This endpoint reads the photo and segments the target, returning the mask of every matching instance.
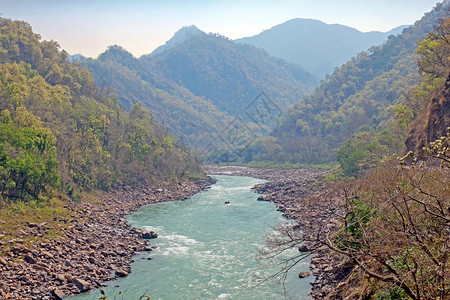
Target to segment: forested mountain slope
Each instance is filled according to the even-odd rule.
[[[208,35],[191,26],[184,28],[177,32],[172,40],[167,42],[165,47],[152,54],[137,59],[120,47],[112,46],[96,59],[82,60],[82,64],[89,68],[96,80],[115,89],[120,100],[128,107],[139,100],[154,114],[157,121],[165,124],[176,134],[198,149],[213,141],[220,144],[218,136],[237,116],[253,128],[257,128],[243,111],[261,91],[265,92],[280,109],[287,108],[313,89],[317,82],[315,78],[299,66],[270,56],[265,52],[251,46],[239,45],[223,37],[215,35]]]
[[[386,41],[389,36],[399,34],[406,26],[397,27],[386,33],[376,31],[364,33],[353,28],[337,24],[326,24],[317,20],[297,18],[273,27],[257,35],[236,40],[236,42],[249,44],[264,49],[270,54],[304,66],[308,70],[320,77],[332,72],[334,68],[343,64],[358,53],[367,49],[373,46],[379,45]]]
[[[0,18],[0,200],[36,200],[55,189],[59,189],[74,197],[78,194],[78,189],[107,189],[116,184],[131,184],[158,179],[169,180],[200,172],[198,162],[166,129],[156,124],[152,116],[139,104],[133,105],[127,113],[122,110],[116,98],[98,87],[87,69],[82,69],[79,65],[70,63],[66,51],[59,51],[59,46],[56,42],[40,41],[40,35],[33,33],[30,25],[21,21]]]
[[[282,108],[286,108],[304,95],[312,91],[316,83],[315,78],[300,66],[276,58],[269,55],[264,51],[248,45],[237,44],[221,36],[209,34],[211,35],[197,35],[157,55],[144,56],[139,59],[150,68],[154,69],[159,76],[166,78],[188,89],[196,95],[207,97],[220,109],[236,116],[244,105],[252,100],[262,89]]]
[[[97,81],[104,86],[112,86],[127,110],[134,104],[140,101],[148,108],[155,117],[158,123],[163,124],[180,137],[184,142],[200,147],[205,146],[206,136],[215,138],[219,131],[232,121],[231,117],[222,112],[208,99],[196,96],[187,89],[159,76],[151,69],[143,67],[140,61],[119,46],[111,46],[96,59],[82,60],[82,64],[88,67]]]
[[[410,151],[402,157],[380,161],[373,167],[353,179],[347,178],[338,185],[338,194],[342,195],[340,204],[332,210],[340,212],[335,215],[341,223],[331,234],[328,230],[317,233],[320,246],[327,245],[331,253],[333,271],[329,273],[327,291],[325,299],[450,299],[449,251],[450,237],[449,231],[450,205],[450,15],[444,19],[418,43],[417,53],[421,79],[410,91],[410,100],[403,103],[398,119],[408,128],[413,125],[406,143]],[[351,144],[346,142],[343,147],[347,151],[353,145],[353,150],[346,153],[359,153],[355,136]],[[350,164],[341,163],[345,170],[349,170]],[[328,253],[324,259],[330,262],[330,257]],[[366,150],[360,147],[359,152]]]
[[[405,29],[401,35],[391,36],[387,42],[380,47],[373,47],[367,52],[363,52],[330,75],[325,78],[312,96],[305,97],[285,114],[281,125],[273,131],[272,137],[266,141],[281,146],[274,159],[283,162],[293,162],[316,163],[336,160],[338,153],[341,160],[354,159],[347,156],[353,149],[362,147],[365,152],[354,155],[365,156],[369,151],[371,157],[393,154],[404,147],[403,142],[407,133],[407,122],[416,112],[414,108],[405,110],[401,103],[418,101],[408,91],[420,80],[415,53],[418,41],[426,36],[448,12],[450,6],[448,1],[444,1],[409,28]],[[246,160],[259,160],[265,158],[264,149],[253,148],[246,153]],[[338,149],[346,142],[345,146],[339,154]],[[354,135],[352,140],[346,141]]]

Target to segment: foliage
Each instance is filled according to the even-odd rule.
[[[27,23],[0,18],[0,25],[0,191],[3,200],[29,200],[38,198],[52,189],[62,189],[72,197],[76,197],[82,189],[108,189],[117,184],[133,184],[139,182],[152,180],[157,177],[168,180],[201,173],[198,159],[194,156],[164,128],[156,124],[153,118],[141,104],[137,103],[131,107],[129,114],[123,111],[115,96],[109,91],[98,88],[89,72],[78,64],[70,63],[65,52],[59,50],[58,44],[54,42],[40,41],[40,37],[32,32],[31,28]]]
[[[403,168],[384,166],[376,169],[373,173],[354,182],[352,198],[345,198],[346,203],[353,203],[355,195],[361,199],[358,205],[345,205],[346,216],[358,216],[345,220],[343,229],[335,234],[339,252],[347,256],[357,263],[365,275],[374,278],[377,282],[373,289],[382,290],[390,285],[396,288],[378,299],[402,299],[401,294],[413,299],[446,299],[450,294],[450,284],[448,270],[450,233],[448,223],[450,217],[448,209],[450,196],[449,168],[436,169],[423,165]],[[438,156],[444,147],[438,149],[430,150]],[[335,245],[328,244],[333,250]],[[349,231],[350,235],[342,234]],[[356,226],[357,230],[351,229]]]
[[[58,164],[56,160],[56,155],[55,138],[49,130],[40,126],[40,120],[23,107],[18,107],[11,122],[8,110],[2,110],[3,121],[0,125],[0,190],[3,196],[30,200],[39,197],[46,187],[55,187],[59,185]]]
[[[345,175],[350,176],[356,176],[362,171],[372,168],[382,161],[388,159],[391,153],[395,153],[394,149],[398,149],[398,145],[401,141],[398,139],[394,140],[391,133],[387,130],[381,131],[383,132],[371,133],[366,131],[362,131],[356,134],[346,141],[344,143],[339,149],[337,155],[337,159],[344,171]]]
[[[445,78],[448,74],[448,70],[450,69],[450,17],[442,21],[435,29],[434,31],[429,33],[426,39],[421,40],[418,44],[417,52],[420,56],[419,63],[419,67],[422,72],[437,77]]]

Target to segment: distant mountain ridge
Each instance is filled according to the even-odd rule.
[[[327,24],[318,20],[297,18],[273,27],[257,35],[251,37],[247,37],[235,40],[238,43],[246,43],[266,50],[270,54],[301,65],[314,74],[320,77],[333,71],[335,67],[338,67],[360,52],[364,51],[373,46],[379,45],[386,41],[389,36],[401,33],[403,29],[410,26],[402,26],[395,28],[388,32],[384,33],[375,31],[364,33],[353,28],[347,26],[336,24]]]

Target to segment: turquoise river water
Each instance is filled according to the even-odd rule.
[[[314,278],[298,279],[298,272],[308,271],[309,261],[304,261],[294,267],[285,281],[285,288],[271,281],[257,285],[255,279],[274,273],[278,269],[267,266],[267,262],[257,260],[259,247],[263,246],[265,237],[271,233],[272,227],[284,221],[273,203],[257,201],[258,194],[252,192],[251,187],[264,181],[255,178],[234,176],[213,176],[219,181],[208,190],[195,195],[187,200],[154,204],[143,207],[126,218],[130,224],[136,227],[155,231],[160,236],[150,241],[157,249],[137,255],[132,266],[132,271],[127,277],[111,282],[104,289],[109,298],[136,300],[147,291],[152,300],[162,299],[166,300],[181,299],[185,300],[198,299],[311,299],[307,296],[310,291],[310,282]],[[101,295],[97,290],[88,293],[68,298],[72,300],[100,299]],[[296,249],[292,249],[291,255],[298,253]],[[228,200],[231,204],[223,204]]]

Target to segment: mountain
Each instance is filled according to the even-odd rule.
[[[157,55],[143,56],[139,59],[150,68],[154,69],[160,77],[166,78],[188,89],[196,95],[205,97],[209,99],[222,110],[235,116],[245,108],[244,104],[252,100],[262,89],[283,109],[290,105],[302,96],[310,92],[317,82],[313,76],[304,70],[301,66],[293,64],[271,56],[264,51],[248,45],[237,44],[221,36],[220,35],[197,35]]]
[[[182,43],[187,40],[188,40],[193,37],[198,36],[203,36],[207,34],[200,30],[194,25],[190,25],[192,26],[187,26],[183,27],[175,33],[173,37],[164,44],[155,49],[150,55],[155,55],[163,52],[168,49],[173,47],[178,44]]]
[[[348,174],[354,173],[365,164],[370,165],[372,161],[403,151],[410,120],[423,109],[425,101],[420,95],[427,91],[411,91],[421,80],[417,63],[417,42],[425,38],[448,13],[450,6],[450,1],[445,1],[399,35],[389,37],[388,41],[381,46],[371,48],[368,52],[361,52],[325,78],[313,94],[304,98],[285,113],[279,126],[271,133],[271,137],[265,140],[265,148],[250,147],[243,156],[246,161],[259,160],[268,157],[280,162],[322,163],[339,160],[347,168]],[[271,156],[266,153],[273,145],[277,145],[276,156]]]
[[[158,76],[153,69],[144,67],[140,61],[124,49],[118,46],[111,46],[96,59],[87,59],[82,61],[83,66],[88,67],[96,80],[104,87],[112,86],[124,107],[128,109],[137,102],[141,102],[152,112],[157,122],[166,126],[173,132],[178,134],[181,139],[190,145],[205,146],[207,136],[215,137],[220,129],[232,121],[231,117],[219,111],[210,100],[196,96],[186,89],[170,81]]]
[[[364,51],[373,46],[379,45],[386,41],[390,35],[395,35],[399,33],[408,26],[400,26],[386,33],[376,31],[364,33],[353,28],[337,24],[327,24],[317,20],[307,19],[294,19],[264,31],[257,35],[236,40],[236,42],[250,44],[264,49],[270,54],[301,65],[319,77],[332,72],[334,68],[340,66],[358,53]]]
[[[113,45],[96,59],[89,59],[82,61],[83,65],[90,69],[95,79],[103,84],[114,87],[121,102],[128,108],[139,100],[150,110],[159,123],[163,123],[184,140],[198,149],[213,143],[219,145],[227,142],[227,138],[219,135],[237,120],[250,136],[261,132],[261,124],[255,124],[255,118],[244,111],[263,90],[277,111],[277,117],[285,109],[313,90],[317,82],[314,76],[305,71],[301,66],[270,56],[263,50],[247,45],[241,45],[221,36],[201,33],[193,26],[181,28],[166,44],[171,46],[162,48],[155,53],[136,58],[124,49]],[[274,126],[273,122],[263,126]]]

